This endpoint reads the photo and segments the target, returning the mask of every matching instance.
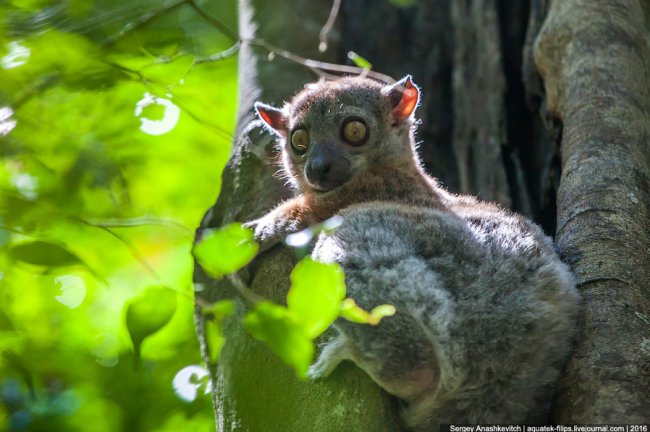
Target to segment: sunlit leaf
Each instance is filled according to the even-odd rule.
[[[377,325],[385,317],[389,317],[395,315],[397,309],[392,305],[387,304],[383,304],[375,307],[371,310],[369,323],[372,325]]]
[[[31,264],[43,266],[54,267],[76,264],[81,263],[81,260],[73,253],[63,247],[53,243],[42,241],[36,241],[32,242],[19,244],[11,248],[10,255],[13,259]]]
[[[233,313],[235,309],[235,305],[234,301],[230,300],[222,300],[224,301],[219,301],[209,306],[204,307],[203,310],[204,314],[212,315],[215,319],[222,320]]]
[[[219,278],[236,271],[240,269],[250,262],[255,256],[258,250],[258,246],[253,239],[253,232],[249,229],[237,223],[233,223],[216,230],[208,230],[204,231],[202,238],[194,247],[193,254],[205,271],[213,278]]]
[[[369,322],[370,316],[368,312],[357,306],[355,301],[351,298],[347,298],[341,303],[340,312],[340,316],[345,319],[352,322],[359,323],[364,323],[364,324]]]
[[[234,312],[235,306],[234,301],[230,300],[222,300],[209,307],[203,309],[208,318],[206,322],[206,335],[211,362],[216,362],[220,354],[225,342],[225,338],[222,332],[222,326],[223,320]]]
[[[126,311],[126,325],[133,344],[136,362],[139,361],[142,342],[149,336],[157,332],[170,321],[175,312],[177,304],[176,293],[169,288],[161,287],[148,287],[143,293],[128,304]]]
[[[377,306],[370,312],[368,312],[358,306],[354,300],[350,298],[347,298],[341,303],[340,316],[345,319],[352,322],[365,324],[376,325],[385,317],[391,316],[395,314],[396,310],[394,306],[386,304]]]
[[[307,336],[313,339],[327,329],[338,316],[341,302],[345,296],[345,284],[343,271],[337,263],[327,264],[315,261],[308,257],[299,262],[291,273],[291,286],[287,296],[288,309],[299,319]]]
[[[302,325],[291,313],[287,308],[268,302],[260,302],[244,319],[244,328],[256,338],[266,343],[273,352],[294,369],[299,378],[305,378],[309,366],[313,358],[314,349],[311,339],[305,335]]]
[[[366,69],[372,69],[372,64],[367,60],[356,53],[352,51],[349,51],[347,56],[355,65],[361,68]]]

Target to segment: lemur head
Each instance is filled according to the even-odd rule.
[[[395,84],[385,85],[366,78],[344,78],[333,81],[322,81],[308,85],[281,109],[260,103],[255,104],[258,115],[273,132],[280,136],[284,169],[296,187],[305,192],[327,192],[344,184],[361,173],[374,167],[413,167],[419,164],[413,144],[413,113],[419,100],[419,90],[413,83],[409,75]]]

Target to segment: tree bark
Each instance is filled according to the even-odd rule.
[[[567,370],[555,411],[556,421],[564,423],[649,423],[650,416],[650,242],[650,64],[648,21],[649,3],[630,0],[602,1],[569,0],[552,2],[548,16],[536,44],[535,59],[544,80],[549,115],[562,125],[562,175],[558,196],[558,226],[556,239],[561,255],[577,274],[583,299],[583,309],[576,352]]]
[[[483,199],[496,201],[507,207],[511,207],[510,192],[502,159],[501,145],[506,141],[505,132],[505,113],[503,109],[505,92],[505,78],[503,70],[496,0],[470,2],[452,2],[452,18],[455,25],[455,37],[453,89],[454,93],[454,153],[459,169],[460,191],[464,193],[474,192]],[[477,104],[478,99],[483,103]]]

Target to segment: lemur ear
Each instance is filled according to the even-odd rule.
[[[283,110],[274,107],[257,101],[254,105],[256,111],[261,120],[275,133],[282,136],[286,136],[287,120],[286,116]]]
[[[407,75],[403,78],[394,84],[386,86],[382,89],[382,93],[387,96],[392,107],[393,118],[398,121],[406,118],[412,115],[418,103],[420,94],[418,87],[413,83],[410,75]]]

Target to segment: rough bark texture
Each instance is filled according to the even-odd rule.
[[[505,131],[505,112],[503,108],[505,89],[505,77],[503,69],[496,0],[470,2],[452,2],[452,19],[455,25],[455,38],[453,87],[454,95],[454,151],[459,170],[460,184],[460,191],[464,193],[474,192],[483,199],[496,201],[507,207],[511,205],[510,193],[505,170],[502,160],[502,144],[506,142]],[[485,52],[491,55],[480,55]],[[480,104],[475,102],[481,100]]]
[[[648,423],[650,419],[650,217],[650,60],[648,24],[648,2],[629,0],[606,1],[566,0],[553,2],[536,46],[535,58],[545,83],[549,114],[562,123],[562,177],[558,194],[558,225],[556,241],[562,256],[572,267],[578,277],[584,303],[577,349],[567,371],[555,414],[558,422],[599,423]]]
[[[423,91],[422,103],[418,110],[420,153],[428,171],[454,191],[467,192],[498,201],[537,220],[551,236],[556,230],[556,195],[559,191],[558,246],[579,277],[585,303],[577,354],[572,361],[555,407],[556,421],[585,423],[650,421],[650,292],[650,188],[649,107],[648,6],[632,0],[566,0],[553,2],[544,21],[548,5],[544,0],[417,0],[407,8],[397,8],[387,1],[367,0],[343,1],[327,54],[317,53],[318,33],[325,22],[332,2],[328,0],[240,0],[240,32],[244,38],[255,36],[302,56],[343,64],[351,50],[370,60],[375,70],[398,78],[410,72]],[[400,431],[395,402],[352,365],[343,365],[331,378],[318,383],[300,382],[266,347],[245,334],[239,323],[246,306],[240,303],[237,316],[225,322],[226,343],[219,366],[210,365],[215,385],[213,395],[219,431]],[[275,174],[273,139],[255,124],[251,106],[256,99],[280,105],[315,76],[306,68],[278,58],[270,62],[266,53],[245,45],[240,52],[239,116],[232,157],[224,173],[221,195],[198,230],[256,218],[290,193]],[[275,250],[257,264],[252,288],[267,297],[283,303],[294,258],[287,250]],[[209,301],[237,296],[227,283],[211,281],[196,267],[197,296]],[[197,329],[206,361],[208,357],[201,309],[197,308]],[[558,148],[562,144],[562,183]]]

